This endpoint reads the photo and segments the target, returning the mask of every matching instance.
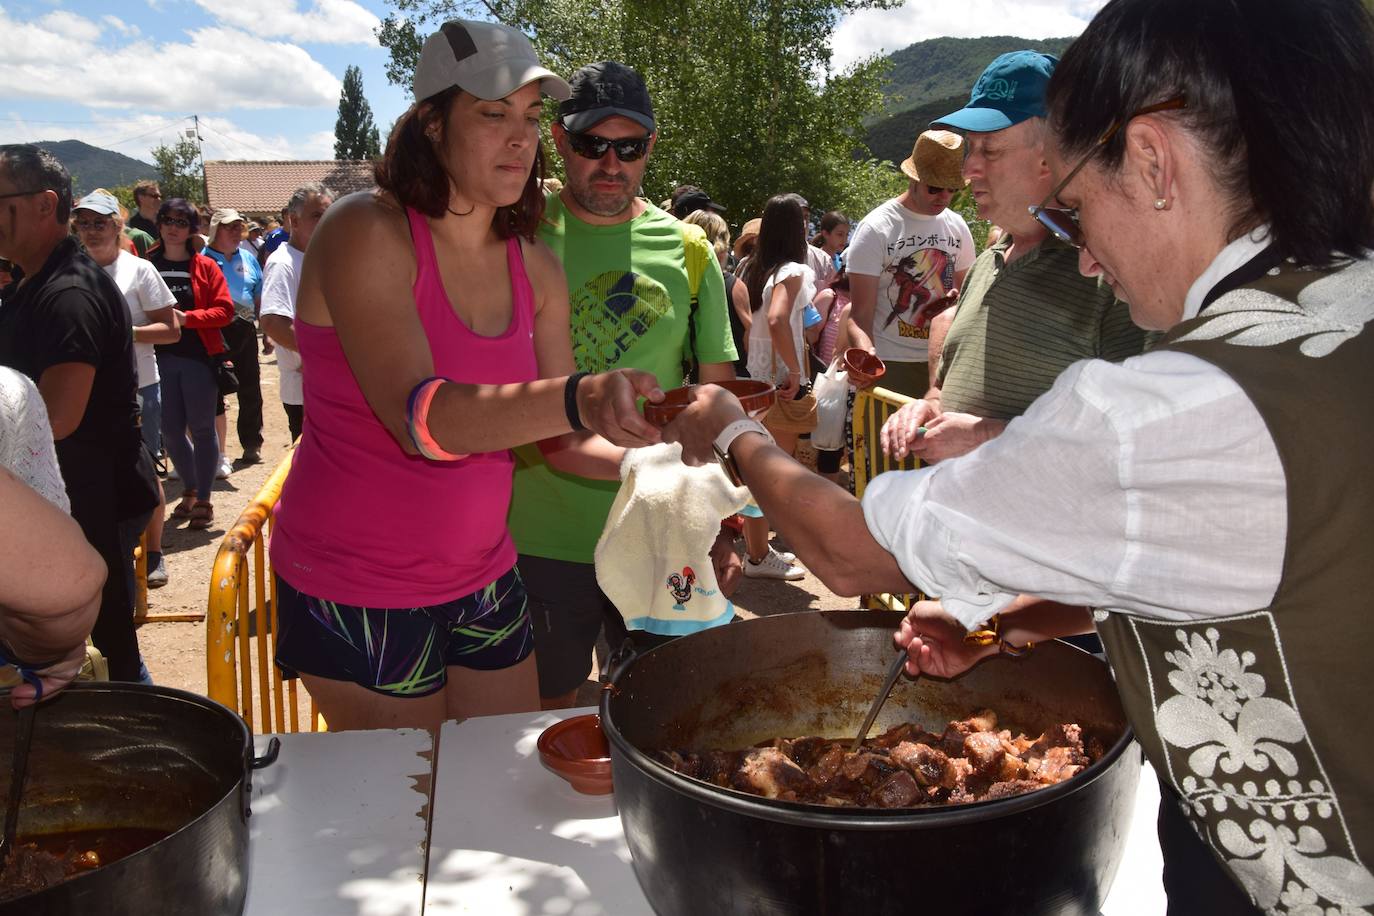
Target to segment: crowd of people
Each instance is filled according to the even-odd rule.
[[[992,60],[960,107],[914,137],[904,191],[854,222],[781,188],[732,240],[724,206],[688,184],[655,207],[640,186],[659,134],[649,87],[633,67],[602,60],[563,78],[542,65],[524,35],[501,24],[451,20],[423,44],[408,109],[376,165],[376,190],[339,199],[319,184],[300,188],[283,211],[290,232],[169,199],[143,184],[131,218],[102,190],[73,203],[66,170],[36,147],[0,146],[0,253],[18,269],[0,296],[2,511],[66,547],[72,570],[46,605],[32,575],[5,580],[0,652],[31,675],[16,704],[65,684],[87,626],[118,679],[146,680],[131,622],[131,545],[162,513],[153,457],[162,449],[186,487],[172,514],[207,525],[226,432],[215,428],[225,366],[256,380],[256,318],[279,356],[283,405],[298,443],[270,546],[278,594],[277,665],[304,682],[332,729],[433,725],[447,718],[571,705],[602,635],[614,648],[651,649],[674,632],[626,625],[631,612],[608,598],[597,547],[636,449],[676,449],[689,465],[719,460],[750,492],[739,520],[663,518],[661,528],[708,532],[699,548],[726,597],[744,576],[792,579],[809,570],[838,594],[924,592],[895,635],[911,673],[955,677],[990,654],[1021,654],[1046,638],[1081,636],[1110,659],[1129,721],[1161,780],[1160,834],[1172,912],[1353,912],[1374,903],[1372,778],[1346,723],[1347,702],[1365,692],[1362,581],[1374,558],[1371,500],[1360,473],[1374,360],[1374,108],[1347,87],[1374,83],[1374,21],[1358,0],[1284,0],[1241,8],[1217,0],[1111,0],[1062,58],[1019,50]],[[880,448],[913,466],[871,480],[861,502],[840,485],[841,449],[805,468],[794,454],[814,415],[806,384],[854,346],[884,361],[883,386],[910,399],[882,428]],[[721,383],[745,375],[777,387],[774,406],[752,417]],[[660,430],[639,411],[685,381],[698,382],[686,411]],[[965,187],[997,234],[981,254],[950,200]],[[238,436],[247,459],[261,448],[261,393],[240,404]],[[565,180],[548,180],[539,120],[546,96],[558,102],[550,138]],[[769,544],[776,529],[796,555]]]

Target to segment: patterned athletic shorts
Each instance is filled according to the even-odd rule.
[[[277,576],[279,630],[275,660],[286,678],[296,677],[300,673],[355,683],[374,691],[396,697],[421,697],[443,689],[448,665],[486,671],[507,668],[527,658],[533,650],[533,633],[524,584],[515,567],[491,584],[471,594],[435,607],[380,609],[345,605],[304,595]]]

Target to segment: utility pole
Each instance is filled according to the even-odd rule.
[[[208,182],[205,172],[205,164],[203,154],[203,142],[199,131],[198,114],[193,114],[194,133],[197,144],[198,152],[202,173],[202,183],[203,199],[206,206],[209,206],[208,193]]]

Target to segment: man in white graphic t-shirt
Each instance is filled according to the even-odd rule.
[[[874,347],[887,368],[882,387],[919,398],[929,388],[929,321],[954,300],[975,257],[974,244],[965,219],[948,208],[952,196],[966,184],[962,176],[963,138],[949,131],[929,130],[918,136],[912,155],[900,165],[909,182],[906,192],[884,203],[866,215],[851,237],[847,258],[854,327],[862,334],[854,336],[858,345]]]
[[[278,345],[279,392],[287,418],[292,442],[299,438],[303,427],[304,403],[300,359],[293,326],[296,300],[306,248],[321,218],[334,199],[334,193],[320,183],[311,183],[296,189],[288,205],[290,232],[289,240],[271,253],[265,265],[261,298],[260,320],[265,336]]]

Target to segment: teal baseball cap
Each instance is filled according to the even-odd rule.
[[[930,125],[976,132],[994,132],[1010,127],[1032,117],[1044,117],[1046,113],[1044,98],[1046,88],[1058,60],[1055,56],[1029,50],[1005,53],[996,58],[983,72],[974,86],[968,103],[964,108],[932,121]]]

